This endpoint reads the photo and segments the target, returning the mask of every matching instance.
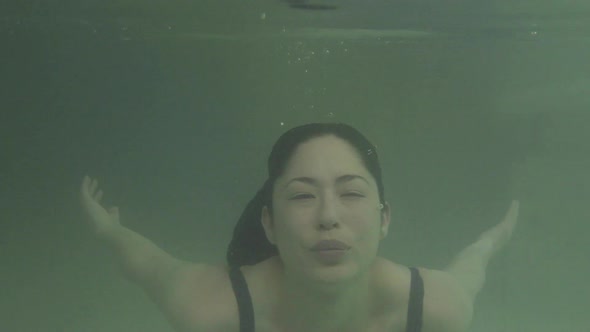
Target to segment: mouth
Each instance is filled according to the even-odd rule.
[[[318,242],[310,249],[313,251],[323,251],[342,250],[346,250],[350,248],[346,243],[336,240],[323,240]]]

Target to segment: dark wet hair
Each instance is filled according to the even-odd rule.
[[[261,221],[262,208],[266,205],[272,216],[272,199],[273,187],[276,179],[282,175],[291,157],[299,145],[313,138],[329,135],[334,135],[346,141],[353,146],[361,158],[364,165],[374,178],[377,184],[380,202],[384,204],[384,190],[380,166],[375,146],[369,142],[367,138],[357,130],[350,126],[342,123],[312,123],[290,129],[281,136],[274,145],[268,160],[268,178],[256,194],[247,205],[234,229],[233,236],[227,251],[227,262],[229,266],[235,266],[252,265],[279,254],[277,248],[267,240]]]

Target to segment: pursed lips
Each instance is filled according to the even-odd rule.
[[[350,248],[347,244],[341,241],[335,240],[323,240],[318,242],[310,249],[314,251],[336,250],[346,250]]]

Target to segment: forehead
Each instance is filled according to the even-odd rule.
[[[299,145],[291,157],[285,170],[284,178],[288,178],[294,176],[328,176],[340,174],[353,174],[368,175],[368,172],[355,148],[347,141],[332,135],[328,135],[311,139]]]

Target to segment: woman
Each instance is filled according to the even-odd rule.
[[[141,286],[158,305],[178,331],[263,332],[359,332],[363,331],[386,332],[453,332],[466,331],[471,321],[474,300],[483,285],[488,260],[509,239],[517,219],[518,202],[514,201],[504,220],[462,251],[444,271],[421,268],[409,268],[377,256],[379,242],[387,235],[390,219],[390,205],[385,200],[380,168],[376,149],[362,134],[346,124],[321,123],[296,127],[283,134],[275,144],[268,160],[268,179],[245,209],[236,227],[227,254],[228,263],[216,266],[183,262],[167,254],[145,238],[121,225],[117,208],[104,209],[100,204],[102,194],[95,181],[85,176],[81,188],[81,200],[95,234],[116,251],[118,259],[126,276]]]

